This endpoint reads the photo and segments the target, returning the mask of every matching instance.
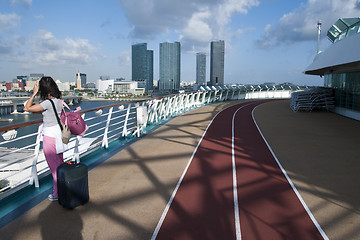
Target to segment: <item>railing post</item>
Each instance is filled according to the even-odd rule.
[[[107,120],[105,129],[104,134],[103,140],[102,143],[102,147],[108,148],[108,139],[107,137],[109,125],[110,122],[113,109],[113,108],[112,106],[109,110],[109,112]]]
[[[149,113],[149,122],[153,124],[155,120],[157,124],[158,121],[158,106],[159,100],[152,100],[150,104],[149,105],[150,110]]]
[[[168,100],[166,104],[165,111],[165,117],[167,120],[170,110],[171,103],[172,101],[172,97],[168,97]]]
[[[184,111],[186,111],[188,104],[188,94],[184,95],[184,96],[182,100],[182,107]]]
[[[136,108],[137,120],[137,128],[135,132],[132,134],[137,134],[137,137],[140,137],[141,133],[146,126],[147,125],[148,117],[148,111],[146,106],[140,106]]]
[[[83,136],[77,136],[75,141],[74,154],[72,161],[76,161],[74,162],[78,163],[80,162],[80,158],[79,145],[81,144],[79,144],[82,137]],[[83,113],[82,118],[85,119],[85,114],[84,115]]]
[[[178,113],[182,112],[183,106],[183,100],[184,94],[180,94],[179,96],[178,94],[177,105],[177,111]]]
[[[178,103],[178,111],[181,112],[184,110],[184,100],[185,94],[186,93],[182,94],[179,96]]]
[[[198,91],[195,95],[195,104],[197,108],[200,104],[200,99],[201,93],[199,92]]]
[[[208,92],[204,91],[202,94],[202,97],[201,102],[202,100],[201,104],[205,104],[206,98],[206,93]]]
[[[166,110],[165,101],[168,101],[168,97],[166,98],[162,98],[161,102],[160,103],[159,110],[160,108],[159,115],[159,119],[163,118],[165,114]]]
[[[212,102],[216,102],[216,97],[218,93],[219,90],[215,90],[214,93],[213,99]]]
[[[194,96],[195,96],[194,93],[190,93],[190,108],[193,108],[194,106],[195,99]]]
[[[190,93],[190,108],[193,108],[194,106],[195,99],[194,96],[195,96],[194,93]]]
[[[222,100],[222,98],[224,90],[218,90],[220,91],[219,102],[223,101]]]
[[[39,186],[39,181],[37,171],[37,162],[39,154],[40,147],[40,143],[42,138],[42,134],[43,124],[40,124],[38,128],[38,132],[36,142],[34,153],[33,161],[32,163],[31,174],[29,182],[29,185],[33,185],[35,182],[35,187],[38,188]]]
[[[186,111],[187,107],[188,94],[184,94],[183,98],[182,99],[182,110],[185,111]]]
[[[171,114],[169,115],[173,116],[176,111],[177,107],[177,105],[178,95],[176,95],[171,98],[173,99],[170,106],[170,112]]]
[[[201,94],[202,93],[198,92],[196,94],[196,103],[195,101],[196,106],[199,106],[200,104],[200,98]]]
[[[81,138],[81,136],[77,136],[75,142],[74,153],[72,161],[76,161],[74,162],[79,163],[80,161],[79,152],[78,145],[79,147],[79,142]]]
[[[187,97],[187,106],[186,107],[188,111],[191,107],[191,94],[187,94],[186,99]]]
[[[172,95],[171,100],[168,110],[168,116],[173,116],[174,112],[175,112],[176,104],[177,96],[173,96]]]
[[[128,135],[127,128],[127,124],[130,112],[131,106],[131,102],[130,104],[129,102],[127,111],[126,115],[123,129],[122,136],[124,137]]]
[[[209,91],[209,96],[208,97],[207,104],[209,104],[211,99],[212,91]]]
[[[173,97],[172,106],[170,106],[170,110],[171,114],[169,115],[173,116],[176,112],[178,108],[178,103],[177,105],[178,101],[179,95],[177,95]]]

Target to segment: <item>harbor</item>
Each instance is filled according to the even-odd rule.
[[[24,106],[24,102],[28,100],[29,99],[28,95],[27,97],[6,96],[8,97],[0,97],[0,116],[11,114],[27,114],[29,113],[23,111]],[[63,99],[68,105],[73,105],[77,104],[81,102],[82,97],[76,96],[64,96]],[[37,99],[36,97],[35,102],[39,102],[39,101],[38,97]],[[7,119],[3,119],[4,122]]]

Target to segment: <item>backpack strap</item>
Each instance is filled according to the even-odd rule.
[[[61,130],[62,132],[63,130],[63,128],[60,122],[59,116],[58,115],[53,101],[51,100],[53,99],[49,99],[50,103],[51,102],[54,112],[55,115]]]

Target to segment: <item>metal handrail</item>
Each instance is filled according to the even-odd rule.
[[[272,95],[270,94],[271,90],[261,92],[254,92],[250,90],[244,93],[242,88],[232,88],[222,89],[221,88],[202,91],[190,92],[170,95],[137,101],[124,102],[80,111],[89,129],[83,137],[77,136],[71,138],[67,149],[64,153],[64,161],[80,161],[80,157],[102,147],[107,148],[109,143],[117,139],[125,138],[130,135],[139,136],[143,133],[148,125],[154,125],[171,117],[173,117],[200,106],[218,101],[225,101],[239,99],[279,97],[277,98],[290,98],[291,92],[284,94],[284,90],[274,90]],[[31,125],[39,124],[37,133],[33,133],[6,141],[0,143],[0,200],[13,192],[30,184],[39,187],[39,179],[42,174],[49,174],[48,166],[41,148],[42,119],[29,122],[11,125],[6,127],[0,127],[0,132],[15,131]],[[6,144],[15,144],[20,141],[37,136],[35,142],[19,148],[6,148]],[[143,112],[145,107],[145,113],[141,113],[141,109]],[[94,116],[87,116],[93,114],[94,112]]]

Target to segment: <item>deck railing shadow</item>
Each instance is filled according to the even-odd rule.
[[[117,167],[133,166],[139,169],[144,174],[151,184],[150,187],[127,193],[110,198],[96,199],[91,200],[88,204],[83,207],[79,208],[78,212],[74,213],[66,212],[66,218],[69,218],[69,215],[78,214],[86,216],[90,213],[95,213],[96,216],[103,215],[110,219],[114,222],[128,229],[133,235],[134,239],[150,239],[153,229],[149,229],[138,223],[124,213],[114,211],[113,208],[120,206],[127,208],[128,204],[136,200],[147,198],[155,194],[159,196],[163,201],[167,202],[172,190],[176,184],[176,180],[170,180],[166,181],[154,172],[154,166],[149,165],[153,163],[163,164],[168,161],[171,164],[181,158],[189,158],[191,152],[185,151],[180,154],[167,153],[162,155],[142,157],[141,150],[128,146],[125,150],[129,155],[124,158],[107,161],[99,167],[110,169]],[[201,130],[204,130],[200,123],[204,120],[196,120],[183,123],[177,123],[173,121],[167,124],[166,128],[159,129],[155,135],[151,134],[147,134],[147,128],[142,129],[145,137],[150,139],[161,138],[164,142],[180,144],[185,147],[192,147],[188,140],[186,142],[184,137],[170,134],[176,131],[186,134],[194,143],[193,147],[199,138]],[[61,222],[64,228],[68,227],[72,227],[74,231],[77,230],[81,231],[84,222],[78,221],[73,223],[60,220],[57,222]],[[199,115],[210,114],[205,117],[206,121],[210,120],[212,115],[220,110],[223,106],[218,105],[211,114],[203,112],[190,112],[186,115]],[[43,224],[42,229],[50,228],[52,222],[42,221]],[[179,127],[184,124],[193,129],[197,128],[200,133]],[[31,226],[31,220],[24,222],[22,227],[26,228]],[[184,184],[191,184],[196,183],[199,179],[194,178]],[[256,147],[250,149],[246,149],[246,153],[256,152]],[[56,212],[65,211],[56,204]],[[229,169],[224,169],[216,174],[221,175]],[[54,207],[44,209],[53,213]],[[345,215],[341,215],[338,220],[348,217]],[[310,193],[312,189],[300,189]],[[329,224],[335,226],[337,222],[330,222]],[[259,181],[265,181],[268,179],[264,178]],[[224,191],[229,191],[232,189],[224,189]],[[319,209],[326,205],[320,205]],[[44,236],[50,236],[46,232]]]
[[[110,142],[120,138],[139,137],[148,129],[161,123],[172,117],[176,116],[194,108],[215,102],[232,100],[244,98],[252,96],[256,98],[260,97],[259,93],[261,90],[244,93],[242,89],[238,88],[214,89],[210,90],[179,94],[145,100],[122,103],[86,110],[81,112],[89,128],[88,132],[83,137],[73,136],[64,155],[65,161],[74,161],[79,162],[81,157],[99,148],[107,148]],[[42,120],[33,121],[21,124],[16,124],[0,128],[0,132],[3,132],[3,138],[0,142],[0,200],[21,189],[29,184],[39,188],[39,178],[49,174],[49,171],[41,148],[42,142]],[[289,97],[291,91],[276,90],[270,95],[273,97]],[[38,132],[29,132],[29,126],[38,125]],[[269,90],[266,96],[270,96]]]
[[[145,100],[122,103],[91,109],[80,112],[88,125],[89,129],[84,137],[73,136],[64,155],[65,161],[79,161],[100,150],[109,148],[114,141],[125,144],[151,131],[170,119],[198,107],[218,102],[244,99],[249,96],[238,88],[217,89],[179,94]],[[23,123],[0,128],[5,139],[0,141],[0,179],[1,183],[0,190],[0,201],[9,203],[8,198],[25,188],[29,188],[29,184],[36,188],[40,187],[40,180],[49,176],[49,171],[42,150],[42,141],[41,136],[42,120]],[[158,186],[164,200],[169,197],[168,193],[162,189],[167,189],[169,186],[161,186],[161,182],[156,179],[152,172],[139,162],[138,165],[153,183]],[[270,96],[275,97],[281,96],[286,98],[290,96],[291,91],[280,90],[280,94],[275,92]],[[27,133],[26,128],[32,125],[38,126],[38,132]],[[176,159],[177,156],[157,156],[153,161],[158,161],[165,158]],[[174,141],[179,143],[179,139],[167,135],[168,142]],[[188,130],[182,130],[194,138],[199,137]],[[191,123],[195,129],[201,121]],[[255,99],[260,96],[255,90],[248,94],[256,93]],[[190,146],[197,143],[193,142],[182,144]],[[169,125],[177,131],[181,128]],[[26,140],[29,144],[23,144]],[[6,224],[2,223],[0,227]]]

